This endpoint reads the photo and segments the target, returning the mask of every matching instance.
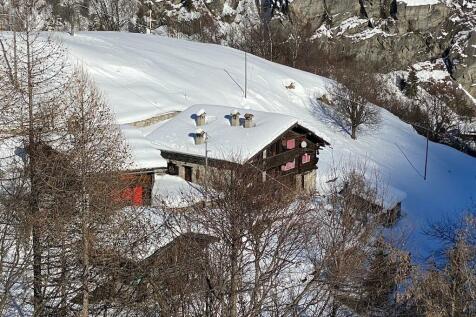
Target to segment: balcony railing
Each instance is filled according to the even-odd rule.
[[[315,153],[310,149],[297,148],[292,150],[286,151],[273,156],[268,157],[264,159],[261,159],[258,163],[262,169],[266,170],[284,165],[288,162],[293,161],[291,160],[296,159],[296,168],[302,165],[301,160],[302,155],[306,153],[311,154],[311,161],[304,165],[315,165]]]

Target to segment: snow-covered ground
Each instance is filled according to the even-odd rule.
[[[426,139],[415,132],[412,127],[386,111],[383,111],[383,122],[377,130],[363,132],[356,141],[352,140],[326,113],[316,99],[325,93],[330,81],[325,78],[272,63],[251,55],[247,55],[247,99],[242,92],[245,87],[245,57],[243,52],[226,47],[198,43],[150,35],[122,33],[91,33],[87,32],[71,37],[67,35],[60,36],[72,54],[90,73],[114,110],[118,123],[125,124],[146,119],[171,111],[182,110],[194,104],[211,104],[281,113],[294,116],[311,124],[317,133],[321,132],[332,145],[321,152],[319,164],[318,177],[321,183],[331,178],[333,167],[352,164],[365,161],[368,166],[377,170],[390,187],[407,194],[402,206],[406,216],[398,228],[410,231],[409,248],[415,256],[423,255],[432,244],[423,235],[421,230],[432,219],[437,219],[445,215],[456,215],[476,201],[476,159],[443,145],[430,142],[427,181],[423,180]],[[135,131],[128,130],[124,135],[133,137],[128,141],[135,144],[135,150],[140,150],[138,131],[145,137],[152,131],[153,126]],[[135,129],[128,124],[128,129]]]

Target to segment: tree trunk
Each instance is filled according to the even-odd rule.
[[[38,316],[41,315],[41,311],[43,307],[42,288],[42,277],[41,258],[42,260],[41,251],[41,246],[40,242],[38,229],[35,223],[32,230],[32,241],[33,263],[33,272],[34,278],[33,276],[34,300],[34,316]]]
[[[238,294],[239,278],[238,260],[239,256],[240,244],[240,231],[238,226],[240,225],[240,221],[233,212],[230,220],[231,226],[231,245],[230,262],[231,266],[230,279],[229,306],[229,317],[237,317]]]
[[[66,236],[62,235],[61,240],[61,266],[60,289],[60,294],[61,298],[60,307],[60,315],[62,316],[66,316],[67,314],[67,300],[68,302],[67,295],[67,271],[66,252],[65,237]]]
[[[86,161],[87,154],[85,149],[87,141],[86,133],[85,110],[85,102],[83,94],[80,95],[81,118],[84,118],[81,122],[80,144],[81,166],[81,192],[81,202],[83,246],[83,275],[82,284],[83,290],[82,317],[87,317],[89,310],[89,288],[90,270],[89,257],[90,247],[89,243],[90,237],[89,227],[90,219],[90,211],[89,196],[87,195],[86,186],[87,160]]]
[[[83,247],[83,273],[82,280],[83,296],[81,317],[87,317],[89,314],[89,300],[90,292],[89,288],[90,272],[90,254],[89,256],[90,250],[89,242],[90,238],[89,225],[89,197],[85,194],[85,190],[83,186],[82,201],[82,209],[83,217],[82,221]],[[83,169],[82,173],[86,172]],[[82,181],[84,182],[84,177]]]
[[[83,297],[81,317],[88,317],[89,305],[89,241],[88,234],[89,236],[87,225],[86,223],[83,223],[83,249],[84,247],[83,253],[84,271],[82,284],[83,288]]]
[[[39,190],[37,180],[37,175],[36,159],[37,153],[36,146],[33,108],[34,104],[33,95],[33,80],[31,54],[29,33],[26,31],[26,35],[28,90],[28,128],[29,162],[29,169],[30,191],[29,209],[32,222],[32,241],[33,265],[34,315],[37,316],[40,314],[43,307],[42,288],[42,269],[41,267],[42,255],[40,239],[40,230],[38,222],[39,206],[38,207]],[[28,31],[28,18],[26,21]]]
[[[238,270],[237,266],[238,248],[236,238],[233,242],[230,258],[231,264],[230,283],[229,304],[229,317],[237,317],[237,302],[238,296],[237,292],[238,286]]]

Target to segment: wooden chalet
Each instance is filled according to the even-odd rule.
[[[132,171],[121,175],[122,186],[121,187],[120,200],[129,204],[136,206],[151,205],[152,199],[152,194],[154,183],[155,175],[154,171],[148,170],[138,171]]]
[[[165,174],[167,163],[160,155],[160,151],[155,148],[150,141],[145,138],[138,128],[130,125],[120,125],[121,131],[125,138],[129,146],[131,152],[133,163],[129,170],[124,172],[122,176],[123,185],[123,189],[120,195],[120,199],[126,203],[137,206],[151,205],[152,201],[152,196],[156,175]]]
[[[168,163],[167,174],[177,175],[190,182],[198,183],[203,182],[205,175],[205,168],[215,169],[226,168],[227,164],[233,164],[250,165],[256,168],[257,172],[262,174],[263,181],[273,179],[298,190],[314,190],[316,185],[316,172],[320,148],[330,144],[302,122],[291,116],[245,109],[236,109],[222,106],[204,105],[196,105],[187,109],[159,127],[147,137],[161,150],[161,155]]]
[[[182,234],[159,248],[149,256],[141,260],[134,260],[118,255],[110,254],[107,262],[100,258],[92,260],[94,266],[100,268],[106,265],[110,265],[109,260],[117,266],[115,273],[105,280],[103,284],[99,285],[91,292],[90,303],[97,308],[102,307],[127,306],[154,301],[165,303],[170,299],[180,295],[202,293],[209,291],[208,281],[210,245],[218,241],[215,237],[209,235],[191,232]],[[72,299],[73,303],[80,304],[82,299],[80,294]],[[160,308],[166,310],[165,306]]]

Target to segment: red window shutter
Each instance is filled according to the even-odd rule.
[[[141,186],[136,186],[135,188],[134,186],[134,191],[132,201],[134,205],[138,206],[143,205],[143,187]]]
[[[294,149],[295,147],[295,139],[289,139],[291,140],[287,140],[286,144],[286,148],[289,149]]]
[[[295,168],[295,160],[288,162],[284,165],[281,166],[281,170],[283,171],[287,171],[292,169]]]

